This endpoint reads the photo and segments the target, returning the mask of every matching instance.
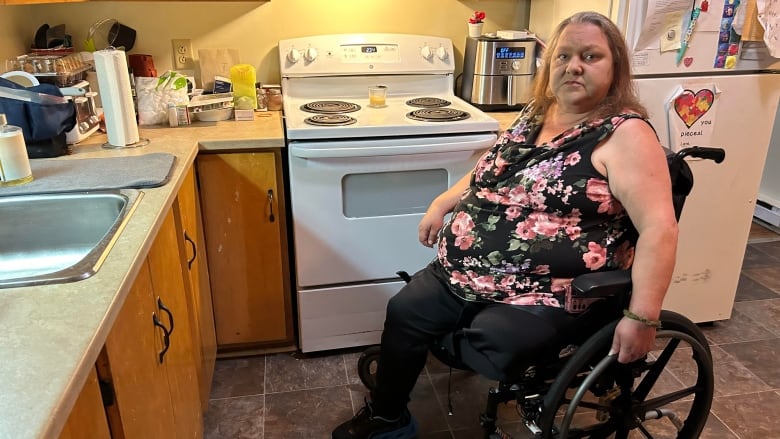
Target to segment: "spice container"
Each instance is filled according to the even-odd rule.
[[[281,86],[275,85],[265,85],[266,91],[266,96],[267,106],[268,110],[274,111],[278,111],[282,110],[283,104],[283,100],[281,90]]]
[[[265,90],[260,82],[256,82],[256,89],[257,111],[267,111],[267,106]]]

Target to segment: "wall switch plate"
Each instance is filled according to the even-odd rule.
[[[174,56],[173,61],[174,69],[179,70],[194,70],[194,66],[192,46],[190,39],[172,39],[173,54]]]

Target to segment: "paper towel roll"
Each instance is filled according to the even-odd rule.
[[[118,147],[130,146],[140,141],[135,113],[125,51],[108,48],[93,53],[97,76],[105,118],[108,142],[111,146]]]

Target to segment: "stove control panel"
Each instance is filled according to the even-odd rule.
[[[404,34],[336,34],[305,37],[279,41],[279,53],[282,77],[299,77],[319,75],[381,74],[413,74],[454,73],[453,47],[451,40],[442,37]]]
[[[347,63],[394,63],[399,61],[400,52],[398,46],[394,44],[344,44],[339,46],[341,61]]]

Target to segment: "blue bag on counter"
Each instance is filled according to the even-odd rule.
[[[5,113],[9,124],[21,127],[30,158],[54,157],[67,154],[69,150],[66,143],[66,133],[76,126],[76,106],[71,100],[65,100],[59,88],[52,84],[42,84],[30,87],[26,87],[0,77],[0,113]]]

